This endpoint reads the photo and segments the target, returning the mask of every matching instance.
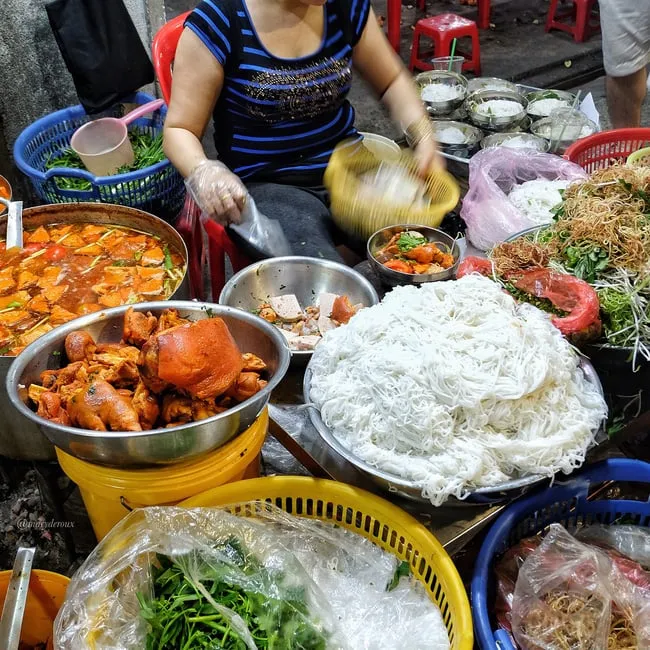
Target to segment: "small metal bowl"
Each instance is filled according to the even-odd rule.
[[[368,241],[367,248],[367,256],[372,268],[383,284],[390,287],[413,284],[414,285],[430,282],[449,280],[454,277],[460,258],[461,252],[456,240],[440,229],[414,224],[406,224],[407,225],[390,226],[379,230],[372,235]],[[390,241],[393,236],[404,231],[416,231],[425,236],[428,242],[432,242],[441,247],[443,251],[451,253],[454,258],[454,264],[443,272],[431,274],[410,274],[397,271],[387,268],[375,258],[375,254]]]
[[[463,122],[440,120],[433,120],[432,125],[438,144],[439,148],[442,152],[464,158],[468,158],[478,151],[480,143],[483,137],[483,132],[478,128]],[[445,142],[440,136],[445,133],[445,129],[454,128],[462,132],[465,138],[464,142],[460,143],[453,143]]]
[[[467,95],[467,80],[463,76],[456,73],[445,71],[433,71],[423,72],[415,77],[415,82],[419,89],[421,98],[423,90],[428,86],[439,84],[458,88],[458,95],[456,98],[443,101],[433,101],[422,99],[428,111],[432,115],[447,115],[463,104]]]
[[[11,201],[13,196],[12,192],[12,188],[9,182],[5,177],[0,175],[0,196],[6,200]],[[4,204],[0,203],[0,215],[4,214],[7,208]]]
[[[511,148],[527,148],[543,152],[548,152],[549,144],[547,140],[534,135],[518,132],[511,133],[501,133],[489,135],[482,140],[481,145],[481,149],[503,146]],[[512,147],[507,143],[516,138],[526,142],[526,147]]]
[[[522,122],[526,117],[527,101],[519,92],[485,90],[476,92],[469,96],[465,104],[471,122],[479,127],[501,132],[511,130],[515,126]],[[498,116],[480,113],[479,108],[484,104],[493,100],[501,100],[513,102],[520,106],[520,110],[515,114],[507,116]]]
[[[566,91],[556,90],[544,90],[525,94],[528,102],[527,112],[533,120],[537,120],[541,118],[548,117],[555,109],[563,107],[570,107],[573,103],[575,99],[575,95]],[[551,99],[560,100],[562,104],[557,105],[548,111],[535,110],[535,103],[546,99]]]
[[[329,260],[307,257],[292,256],[266,259],[248,266],[231,278],[226,284],[219,297],[219,304],[231,307],[251,313],[272,296],[294,294],[303,308],[315,304],[319,294],[325,292],[348,296],[352,304],[361,304],[368,307],[379,303],[379,296],[368,280],[360,274],[347,266]],[[295,365],[306,364],[311,357],[312,351],[291,350],[291,360]]]
[[[515,93],[519,93],[519,90],[516,84],[503,79],[492,77],[478,77],[468,81],[468,93],[472,94],[472,93],[485,90],[494,91],[507,91]]]
[[[40,383],[40,375],[44,370],[61,368],[65,357],[64,343],[66,336],[72,332],[82,330],[89,332],[98,343],[117,343],[122,339],[124,314],[131,306],[124,306],[93,313],[66,323],[45,334],[30,345],[15,359],[7,375],[6,390],[13,407],[29,420],[38,425],[43,433],[53,444],[74,457],[96,464],[124,468],[148,467],[183,462],[212,451],[247,429],[256,421],[268,403],[271,393],[287,372],[290,360],[288,345],[280,332],[258,316],[220,305],[186,301],[166,301],[131,305],[136,312],[150,312],[157,316],[166,309],[177,309],[181,317],[194,321],[218,316],[224,320],[241,351],[255,354],[266,362],[270,376],[267,385],[252,397],[220,414],[202,420],[168,428],[138,432],[96,431],[58,424],[37,415],[28,405],[27,389],[31,383]]]
[[[549,149],[552,153],[561,154],[565,153],[569,146],[579,139],[590,136],[598,131],[598,126],[592,121],[585,117],[584,124],[579,134],[575,134],[575,128],[570,126],[564,128],[562,123],[549,116],[548,118],[543,118],[533,123],[530,128],[531,133],[538,137],[542,138],[549,142]]]

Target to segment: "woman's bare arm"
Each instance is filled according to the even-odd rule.
[[[394,121],[404,130],[414,124],[428,124],[428,116],[411,76],[397,55],[393,50],[379,27],[375,14],[371,8],[367,23],[361,37],[353,52],[353,64],[378,95],[389,111]],[[442,165],[432,136],[421,141],[416,148],[416,154],[420,161],[423,173],[433,165]]]
[[[188,176],[206,157],[201,141],[223,86],[224,76],[223,68],[198,37],[190,29],[185,29],[180,38],[175,58],[171,98],[164,128],[164,149],[167,156],[184,177]]]

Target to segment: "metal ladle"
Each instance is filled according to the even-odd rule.
[[[4,650],[18,650],[19,647],[24,614],[33,562],[36,548],[21,548],[17,552],[0,621],[0,647]]]
[[[23,201],[10,201],[0,197],[0,203],[6,205],[8,213],[7,216],[6,241],[6,248],[23,248],[23,227],[22,223]]]

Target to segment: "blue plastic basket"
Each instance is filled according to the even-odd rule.
[[[508,507],[491,528],[481,547],[471,583],[471,600],[476,640],[482,650],[515,650],[510,637],[504,630],[494,629],[490,614],[491,604],[494,600],[494,585],[493,564],[496,559],[520,540],[534,535],[552,523],[559,523],[567,527],[594,523],[609,524],[623,517],[629,517],[635,525],[650,527],[650,501],[616,500],[587,500],[590,488],[607,481],[636,482],[647,483],[650,489],[650,463],[626,459],[612,459],[595,465],[578,474],[574,479],[525,498]]]
[[[176,216],[182,206],[185,193],[183,179],[168,160],[134,172],[103,177],[97,177],[83,169],[55,168],[46,171],[45,166],[51,155],[69,147],[72,134],[79,127],[97,116],[89,116],[80,104],[50,114],[36,121],[24,130],[17,139],[14,146],[14,158],[19,169],[29,177],[39,197],[46,203],[98,202],[124,205],[148,211],[168,220]],[[149,116],[138,119],[132,125],[156,137],[162,130],[167,109],[163,108]],[[62,177],[82,179],[91,183],[91,190],[72,190],[59,188],[55,179]],[[155,98],[145,93],[138,92],[123,103],[143,104]],[[122,113],[122,105],[117,105],[101,115],[120,117]]]

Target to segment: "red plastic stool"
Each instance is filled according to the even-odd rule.
[[[590,20],[596,0],[572,0],[572,8],[564,11],[558,11],[559,0],[551,0],[545,29],[546,33],[555,28],[573,35],[575,42],[583,42],[592,35],[600,31],[600,23],[591,25]]]
[[[452,42],[456,38],[468,37],[472,39],[472,52],[470,58],[457,50],[455,54],[464,56],[463,70],[472,71],[478,76],[481,72],[480,55],[480,45],[478,28],[476,22],[455,14],[448,13],[422,19],[417,22],[415,28],[409,66],[409,70],[432,70],[432,65],[420,57],[420,41],[421,35],[430,38],[434,44],[434,53],[436,57],[449,56]]]

